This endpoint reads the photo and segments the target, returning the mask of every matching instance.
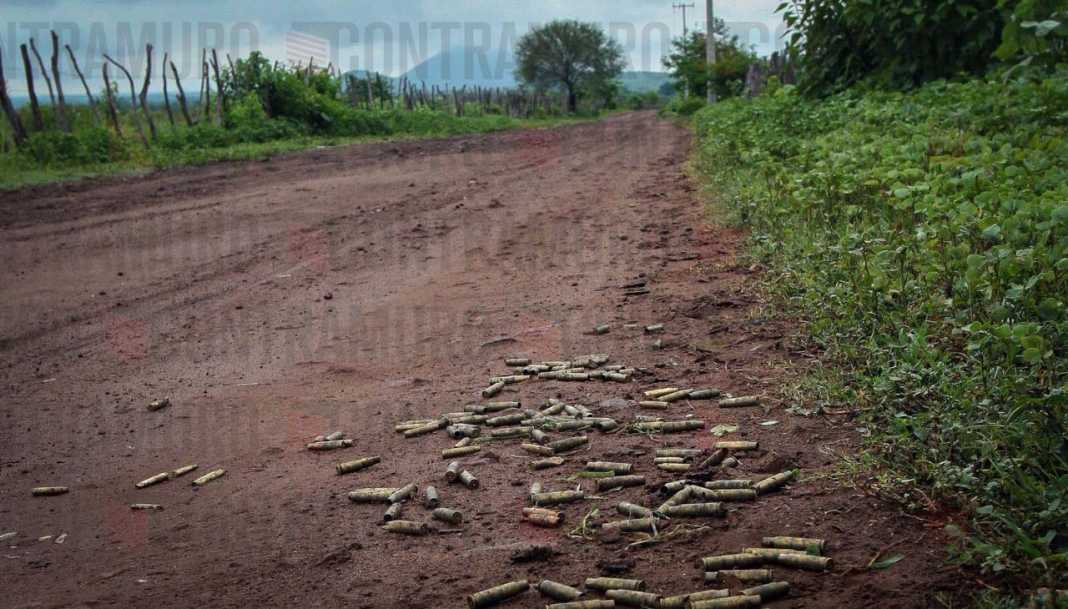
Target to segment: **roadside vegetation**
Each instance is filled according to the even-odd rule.
[[[1025,596],[1036,606],[1056,606],[1036,590],[1068,588],[1068,69],[1065,52],[1068,12],[1065,2],[935,2],[847,0],[838,4],[799,0],[781,6],[794,30],[792,56],[799,66],[798,84],[783,86],[773,78],[759,97],[737,98],[695,112],[696,165],[730,216],[751,229],[752,254],[769,268],[768,287],[790,311],[803,318],[809,339],[824,355],[824,365],[806,381],[812,401],[793,406],[806,414],[826,407],[854,409],[868,444],[868,461],[884,488],[908,508],[952,515],[953,559],[982,571],[979,604],[1017,608]]]
[[[272,62],[258,53],[233,62],[205,53],[199,90],[180,89],[174,64],[150,65],[139,95],[131,77],[120,82],[129,85],[129,96],[117,79],[104,76],[109,85],[87,104],[64,103],[52,95],[52,82],[60,77],[54,70],[46,95],[40,81],[48,72],[26,63],[42,99],[17,109],[4,102],[6,119],[0,125],[0,188],[12,188],[62,179],[138,171],[223,160],[262,158],[281,152],[377,139],[441,137],[527,127],[551,126],[569,121],[592,119],[607,111],[655,108],[662,103],[657,93],[629,94],[618,81],[623,64],[617,49],[596,26],[574,22],[554,22],[526,36],[523,44],[532,49],[523,65],[524,86],[511,90],[470,87],[432,87],[378,75]],[[553,34],[563,36],[562,42],[584,51],[575,62],[565,65],[534,42]],[[150,84],[158,89],[174,73],[161,103],[148,98]],[[562,79],[553,76],[555,68],[571,69],[576,76]],[[127,75],[125,67],[108,59],[113,74]],[[54,40],[55,61],[65,60]]]

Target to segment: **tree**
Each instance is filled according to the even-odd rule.
[[[517,64],[516,77],[524,83],[539,89],[559,87],[567,92],[569,112],[576,112],[579,93],[597,87],[618,77],[625,66],[621,45],[607,36],[597,25],[570,20],[557,20],[532,30],[526,34],[518,41],[516,50]]]
[[[716,43],[716,62],[710,70],[707,62],[705,44],[705,34],[701,32],[693,32],[684,37],[675,39],[672,43],[672,52],[664,61],[664,65],[671,73],[677,90],[685,91],[690,97],[707,98],[707,87],[711,80],[718,97],[723,98],[738,95],[743,88],[746,75],[750,64],[757,60],[753,52],[743,47],[736,36],[730,36],[723,20],[717,19],[715,23]]]

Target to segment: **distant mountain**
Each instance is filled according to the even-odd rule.
[[[429,58],[410,70],[403,76],[416,85],[424,81],[427,85],[475,86],[511,88],[517,84],[513,74],[516,67],[515,56],[511,49],[494,49],[459,47],[453,47]]]
[[[665,84],[671,82],[671,77],[668,73],[645,71],[632,71],[630,72],[624,72],[619,79],[626,90],[636,93],[657,92]]]

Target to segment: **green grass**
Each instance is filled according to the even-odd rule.
[[[804,381],[796,406],[802,413],[826,407],[855,409],[866,431],[867,453],[862,458],[910,509],[942,509],[957,515],[952,559],[979,569],[1001,589],[975,601],[985,607],[999,606],[1006,594],[1024,596],[1037,587],[1068,588],[1068,189],[1068,72],[1036,81],[975,80],[961,83],[936,82],[910,93],[850,91],[824,100],[806,100],[788,88],[756,101],[734,100],[698,111],[693,120],[699,141],[694,164],[735,220],[751,228],[751,254],[769,267],[768,288],[789,313],[800,316],[812,345],[824,354],[822,369]]]
[[[8,152],[0,154],[0,190],[10,190],[40,184],[116,175],[134,175],[172,167],[198,165],[221,161],[264,159],[281,154],[324,146],[337,146],[384,141],[443,138],[467,134],[487,133],[513,129],[554,127],[565,124],[595,120],[593,116],[552,116],[540,118],[512,118],[500,115],[489,115],[457,117],[448,113],[427,111],[407,112],[381,111],[372,113],[383,120],[383,133],[352,136],[297,135],[269,141],[225,143],[219,147],[187,135],[194,131],[182,126],[172,131],[162,113],[157,113],[156,120],[162,140],[172,136],[180,139],[180,143],[168,147],[156,142],[147,151],[136,137],[134,125],[127,116],[124,121],[124,138],[120,142],[125,159],[117,161],[87,162],[80,160],[42,162],[23,153]],[[83,129],[89,128],[91,118],[84,111],[80,121]]]

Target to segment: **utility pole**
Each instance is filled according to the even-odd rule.
[[[707,23],[706,30],[706,58],[710,71],[716,62],[716,52],[714,31],[715,27],[714,6],[714,0],[706,0],[707,13],[706,16]],[[709,104],[713,104],[717,102],[716,95],[710,78],[707,89],[708,95],[707,100]]]
[[[688,33],[687,8],[696,8],[694,4],[676,3],[672,5],[674,9],[681,9],[682,13],[683,21],[683,36],[684,40],[687,37]]]

